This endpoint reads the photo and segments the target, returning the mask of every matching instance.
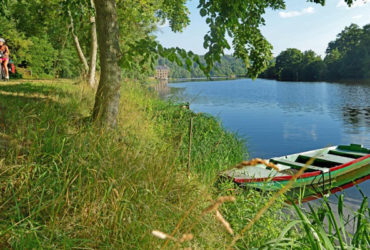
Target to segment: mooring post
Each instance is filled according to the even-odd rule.
[[[187,173],[188,177],[190,175],[191,159],[191,151],[192,135],[193,121],[193,117],[191,117],[189,127],[189,138],[188,155],[188,160],[187,169]]]

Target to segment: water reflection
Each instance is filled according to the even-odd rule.
[[[346,105],[342,107],[342,111],[343,119],[344,120],[346,124],[351,124],[353,128],[366,127],[370,128],[370,106],[368,107],[359,107]]]
[[[320,82],[316,83],[290,82],[280,82],[258,79],[254,81],[246,79],[231,81],[193,82],[169,84],[172,89],[176,89],[177,93],[170,93],[170,96],[175,96],[182,101],[191,103],[191,108],[197,112],[207,112],[220,118],[226,128],[238,133],[249,141],[248,146],[251,152],[252,156],[268,158],[337,144],[361,143],[370,146],[370,84],[340,84]]]
[[[154,85],[154,89],[158,94],[161,98],[163,98],[169,95],[171,91],[168,85],[168,80],[166,79],[160,79],[158,83]]]

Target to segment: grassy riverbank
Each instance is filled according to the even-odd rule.
[[[0,83],[0,193],[0,248],[69,248],[73,247],[151,249],[159,246],[165,242],[152,236],[150,231],[157,230],[169,233],[176,229],[174,236],[180,238],[185,233],[194,233],[194,239],[181,245],[196,248],[223,248],[230,242],[231,237],[212,214],[202,214],[202,210],[208,206],[219,196],[237,192],[232,189],[219,192],[213,184],[218,172],[241,161],[247,154],[243,142],[224,130],[214,118],[203,115],[196,115],[184,108],[161,100],[137,83],[124,83],[122,91],[122,103],[118,130],[104,134],[91,125],[88,118],[93,104],[93,95],[92,91],[70,81],[41,81]],[[230,219],[232,226],[242,227],[264,204],[269,197],[250,190],[237,199],[243,203],[224,205],[223,215]],[[245,237],[243,245],[258,246],[279,234],[279,213],[275,213],[282,205],[277,203],[275,207],[267,213]],[[187,175],[189,118],[194,116],[190,176]]]
[[[89,119],[93,103],[93,91],[71,81],[0,82],[0,249],[65,248],[155,249],[166,244],[168,248],[225,249],[267,203],[272,194],[235,188],[231,183],[215,184],[217,174],[224,169],[234,165],[248,156],[244,144],[234,135],[225,131],[214,118],[201,114],[195,114],[186,108],[160,100],[144,86],[133,82],[124,82],[122,92],[122,103],[119,119],[119,126],[115,131],[103,132],[93,127]],[[341,213],[337,222],[328,202],[319,210],[312,210],[310,214],[297,207],[297,217],[291,222],[282,211],[284,202],[280,196],[253,224],[235,244],[241,249],[257,247],[315,249],[323,246],[328,249],[349,246],[360,247],[369,246],[369,218],[366,198],[358,211],[352,214],[356,233],[351,236],[341,227],[347,225]],[[189,122],[193,118],[190,170],[188,175]],[[167,242],[152,235],[154,229],[171,235],[175,238]],[[326,232],[326,217],[329,222],[329,229],[334,233]],[[343,211],[343,202],[339,202],[338,210]],[[235,200],[220,205],[217,201]],[[221,222],[224,217],[229,224]],[[159,237],[170,237],[160,233]],[[233,230],[233,236],[228,231]]]

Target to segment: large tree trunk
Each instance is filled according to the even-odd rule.
[[[97,41],[97,37],[96,26],[95,17],[92,17],[91,20],[92,24],[91,31],[91,44],[90,64],[88,78],[88,82],[91,87],[94,88],[95,84],[96,69],[97,55],[97,50],[98,46]]]
[[[116,0],[94,0],[96,11],[96,17],[98,37],[98,42],[100,55],[101,75],[100,80],[95,98],[95,103],[93,113],[93,117],[96,122],[105,127],[114,127],[117,122],[117,118],[119,107],[121,82],[122,74],[121,69],[119,66],[119,61],[121,57],[121,53],[119,43],[119,32],[118,19],[116,9]]]
[[[72,15],[70,11],[68,11],[68,13],[70,17],[71,27],[71,31],[73,38],[75,46],[77,52],[81,62],[83,65],[85,73],[86,73],[89,71],[89,67],[85,56],[80,45],[79,40],[76,34],[75,35],[74,22]]]

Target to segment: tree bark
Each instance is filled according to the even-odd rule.
[[[80,45],[79,40],[76,34],[75,35],[74,22],[72,15],[70,11],[68,11],[68,13],[70,17],[71,27],[71,31],[73,38],[75,46],[77,52],[81,62],[83,65],[84,69],[86,73],[89,71],[89,67],[85,56]]]
[[[99,51],[100,55],[101,75],[100,80],[95,98],[95,103],[93,113],[93,117],[96,123],[105,127],[114,127],[116,126],[119,107],[122,72],[119,63],[121,57],[121,53],[119,43],[119,30],[116,6],[116,0],[94,0],[96,11],[96,16]]]
[[[95,86],[96,69],[97,55],[97,47],[98,49],[97,37],[96,24],[95,17],[91,17],[91,45],[90,60],[90,64],[88,78],[88,83],[93,89]]]

